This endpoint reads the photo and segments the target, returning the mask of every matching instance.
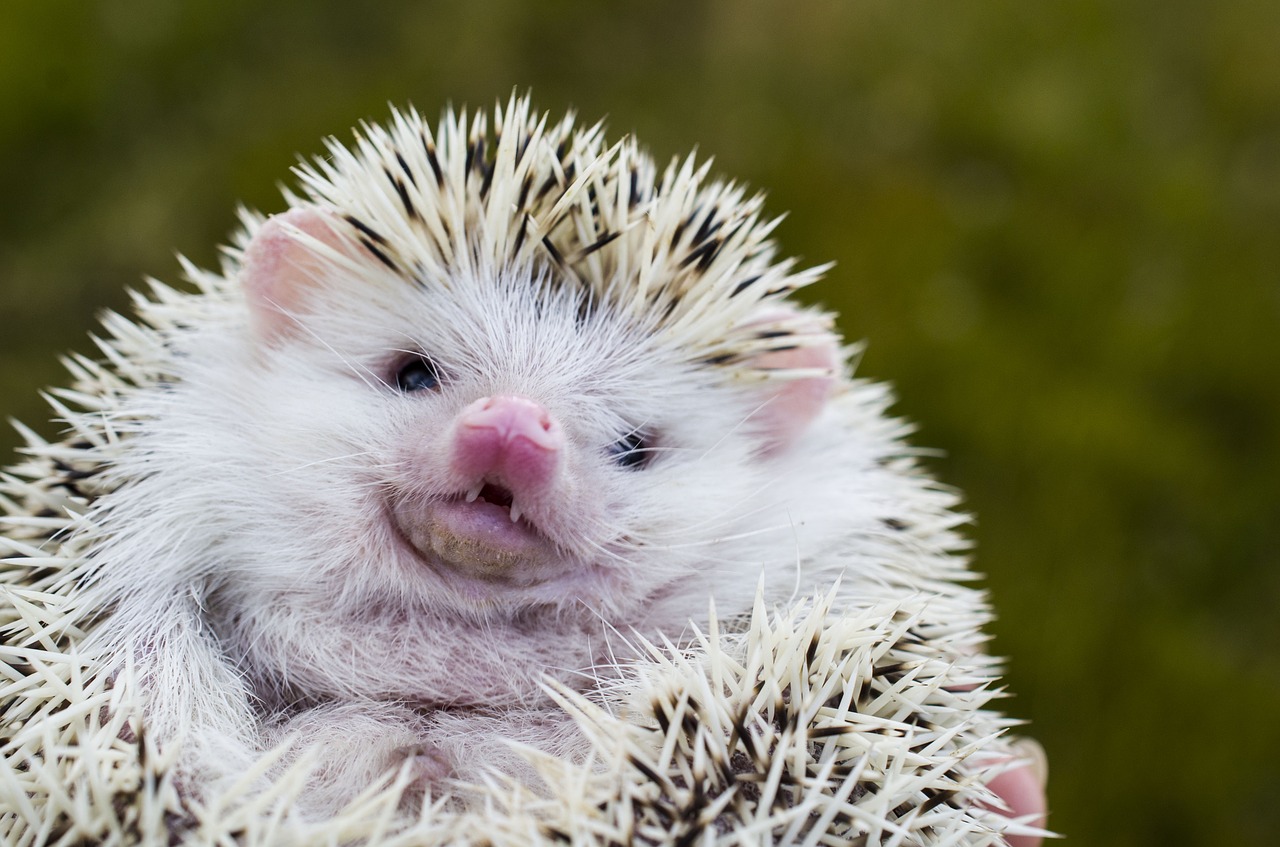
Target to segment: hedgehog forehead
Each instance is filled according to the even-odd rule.
[[[761,218],[762,199],[733,184],[707,181],[708,164],[696,166],[693,157],[672,164],[660,175],[651,160],[630,138],[606,148],[600,126],[576,128],[571,115],[554,126],[531,112],[527,98],[512,98],[506,109],[496,108],[491,132],[487,114],[446,113],[434,133],[415,111],[394,113],[389,127],[363,125],[350,149],[330,139],[328,157],[300,167],[297,172],[310,201],[337,209],[355,239],[384,272],[412,286],[452,288],[494,278],[546,279],[581,292],[593,303],[629,317],[688,361],[722,369],[749,368],[750,354],[760,348],[761,322],[749,318],[762,304],[818,279],[823,267],[794,273],[792,261],[775,261],[770,233],[776,222]],[[775,327],[773,339],[790,333],[790,327]]]
[[[489,391],[525,391],[625,397],[659,395],[674,382],[680,381],[681,356],[657,344],[649,331],[629,317],[592,301],[586,293],[522,274],[506,274],[471,281],[450,291],[420,290],[399,316],[405,326],[402,336],[411,340],[421,352],[456,370],[458,376],[479,379]]]

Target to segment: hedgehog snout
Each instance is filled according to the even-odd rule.
[[[522,501],[527,502],[546,492],[554,483],[560,468],[565,439],[560,425],[542,405],[532,400],[514,395],[495,395],[474,401],[460,412],[454,423],[451,450],[451,471],[455,478],[468,481],[469,489],[467,499],[471,502],[484,491],[495,492],[511,506],[515,516]]]

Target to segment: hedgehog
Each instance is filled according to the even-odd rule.
[[[183,262],[188,288],[154,282],[134,299],[135,317],[105,316],[100,358],[68,357],[73,386],[47,395],[67,432],[52,443],[25,429],[25,459],[0,477],[4,740],[0,821],[8,843],[392,843],[755,844],[759,843],[990,844],[1036,835],[1043,801],[997,709],[999,663],[983,651],[990,609],[969,568],[955,495],[920,470],[885,386],[857,378],[832,314],[790,298],[827,270],[779,258],[762,198],[689,156],[660,169],[633,138],[608,144],[602,126],[552,121],[516,94],[490,114],[447,111],[434,130],[415,110],[394,111],[387,125],[361,124],[350,147],[331,139],[324,157],[300,163],[285,211],[269,217],[247,211],[218,273]]]

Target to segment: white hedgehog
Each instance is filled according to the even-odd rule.
[[[821,275],[776,259],[760,200],[687,158],[660,172],[631,139],[606,147],[600,128],[548,123],[517,97],[493,117],[448,114],[434,133],[414,111],[362,129],[352,150],[331,140],[328,157],[298,168],[302,194],[271,219],[250,214],[219,275],[187,266],[190,294],[153,284],[134,321],[108,315],[102,360],[69,359],[76,386],[50,396],[69,434],[51,445],[28,433],[28,460],[0,480],[4,661],[0,829],[9,844],[150,843],[994,844],[1024,831],[1038,808],[998,781],[1019,772],[1002,734],[1011,723],[990,710],[997,664],[981,652],[988,610],[967,569],[953,499],[917,469],[883,387],[853,379],[829,315],[785,299]],[[1001,795],[1024,817],[1002,815]]]

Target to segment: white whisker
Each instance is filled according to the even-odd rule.
[[[312,467],[324,464],[339,462],[363,456],[376,455],[375,451],[363,451],[345,455],[315,460],[304,464],[274,472],[268,475],[271,477],[294,473]],[[376,468],[380,466],[372,466]]]

